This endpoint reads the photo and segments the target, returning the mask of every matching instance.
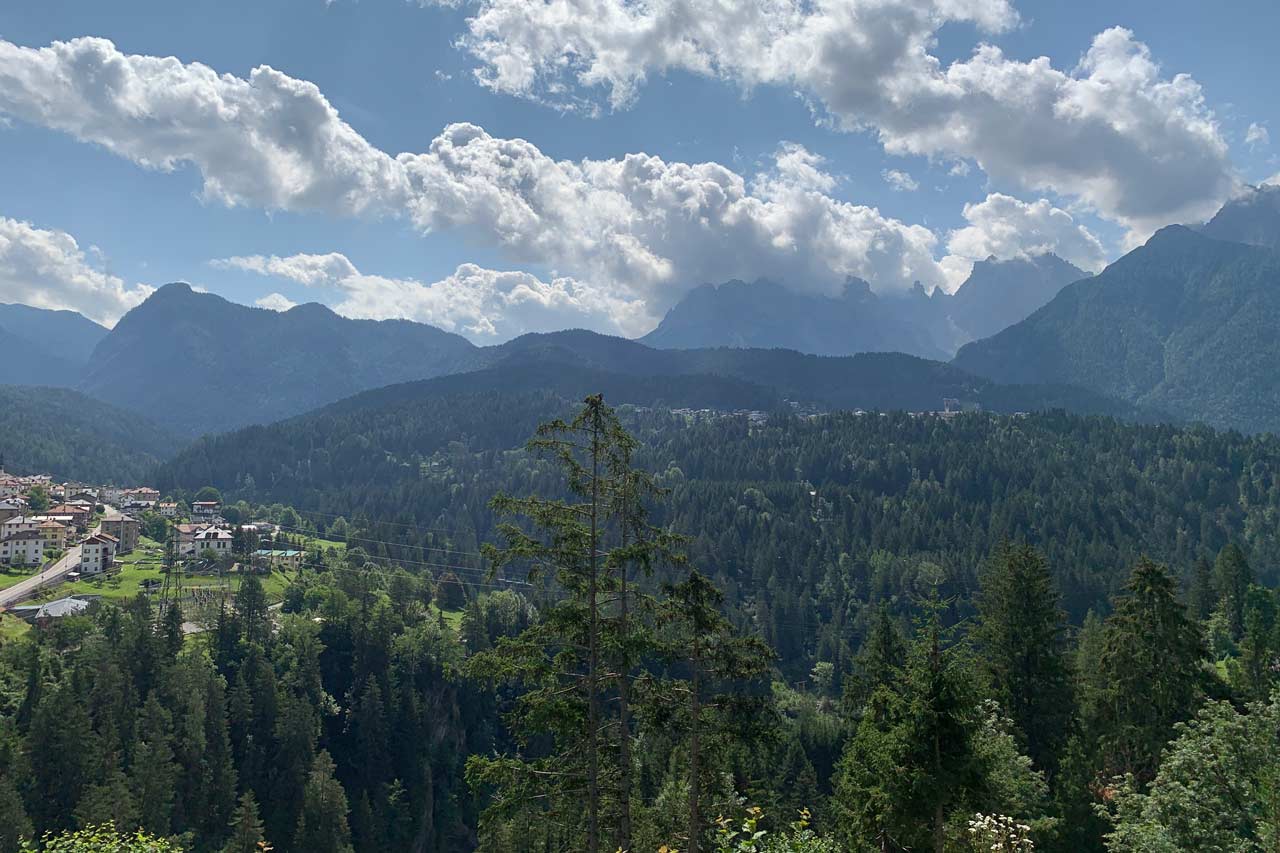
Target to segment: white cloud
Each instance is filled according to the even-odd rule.
[[[1229,195],[1238,181],[1227,159],[1227,145],[1197,83],[1186,74],[1165,78],[1146,46],[1121,27],[1099,33],[1075,70],[1059,70],[1043,57],[1026,62],[1009,59],[995,46],[979,44],[971,57],[946,65],[930,52],[942,25],[962,20],[994,34],[1018,24],[1018,15],[1007,0],[796,0],[738,4],[693,4],[672,0],[635,3],[628,0],[478,0],[461,43],[479,63],[476,78],[490,89],[572,109],[597,110],[600,91],[614,109],[629,106],[649,76],[676,70],[729,80],[748,88],[766,84],[796,89],[822,107],[826,119],[848,130],[873,130],[889,153],[971,159],[996,180],[1020,188],[1072,196],[1140,233],[1170,222],[1200,220]]]
[[[171,170],[189,163],[203,176],[205,197],[231,205],[255,205],[271,210],[314,210],[343,214],[393,212],[404,206],[405,174],[391,156],[375,148],[343,121],[313,83],[297,80],[264,65],[252,70],[247,80],[219,73],[199,63],[185,64],[176,59],[122,54],[106,39],[80,38],[33,50],[0,39],[0,112],[69,134],[82,141],[94,143],[150,169]]]
[[[758,175],[742,175],[720,164],[670,162],[640,153],[607,160],[556,161],[525,140],[494,138],[475,125],[449,125],[423,153],[391,156],[373,147],[345,122],[314,85],[259,66],[246,80],[173,59],[125,55],[104,39],[79,39],[33,50],[0,40],[0,111],[93,142],[152,169],[194,165],[203,175],[206,197],[225,203],[339,215],[403,215],[425,231],[457,229],[478,242],[502,248],[515,263],[536,265],[629,306],[642,300],[652,322],[692,284],[765,275],[801,287],[836,289],[852,274],[882,290],[903,289],[918,279],[931,286],[945,278],[932,255],[937,239],[929,230],[885,217],[873,208],[837,200],[830,195],[839,179],[825,170],[822,158],[797,145],[782,145],[772,166]]]
[[[111,325],[124,313],[150,295],[154,288],[139,283],[129,288],[122,279],[93,268],[86,258],[85,252],[71,235],[63,231],[40,229],[27,222],[0,217],[0,302],[16,302],[40,308],[75,310],[100,323]]]
[[[1003,259],[1051,252],[1090,272],[1096,272],[1106,263],[1107,255],[1099,239],[1065,211],[1055,207],[1046,199],[1028,203],[1006,195],[993,192],[983,202],[965,205],[963,216],[969,224],[950,233],[947,242],[948,256],[941,262],[949,273],[951,290],[959,286],[969,274],[974,261],[993,256]]]
[[[526,272],[489,270],[470,264],[461,265],[449,276],[433,283],[361,273],[344,255],[333,253],[325,255],[263,256],[234,257],[210,262],[214,267],[243,270],[289,280],[312,287],[333,288],[342,294],[334,309],[344,316],[367,319],[410,319],[463,333],[482,342],[508,339],[526,332],[554,330],[581,325],[621,334],[636,335],[649,329],[643,303],[604,294],[563,276],[547,283]],[[277,293],[258,301],[261,306],[282,310],[268,300],[290,308],[293,304]]]
[[[913,192],[919,190],[919,183],[908,173],[904,171],[895,169],[887,169],[882,171],[882,177],[885,181],[894,191],[903,192]]]
[[[1246,132],[1245,141],[1246,145],[1252,150],[1256,150],[1270,145],[1269,131],[1266,127],[1255,122],[1250,124]]]
[[[254,304],[258,307],[274,311],[281,312],[287,311],[292,308],[296,307],[297,303],[292,301],[282,294],[277,292],[272,292],[256,300]]]

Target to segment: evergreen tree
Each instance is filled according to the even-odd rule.
[[[229,822],[231,834],[226,844],[221,848],[221,853],[263,853],[264,847],[263,826],[259,816],[258,805],[251,792],[245,792],[241,797],[234,813]]]
[[[1233,543],[1228,543],[1219,553],[1214,566],[1214,576],[1215,586],[1219,596],[1219,605],[1226,617],[1228,630],[1232,640],[1239,640],[1242,635],[1244,627],[1244,609],[1248,590],[1253,581],[1253,573],[1242,551]]]
[[[20,795],[7,775],[0,771],[0,853],[18,853],[24,842],[29,841],[33,833],[33,827],[25,809]]]
[[[867,703],[879,687],[893,685],[899,678],[907,657],[907,645],[886,603],[876,609],[875,621],[871,631],[859,649],[854,662],[854,671],[851,678],[846,681],[843,705],[845,716],[852,720],[858,719]]]
[[[1217,603],[1217,592],[1214,587],[1214,572],[1213,565],[1203,556],[1198,558],[1193,568],[1190,586],[1188,593],[1188,603],[1190,612],[1193,618],[1202,621],[1208,619]]]
[[[1037,766],[1051,776],[1056,764],[1056,757],[1067,736],[1073,713],[1073,695],[1064,645],[1065,614],[1059,609],[1051,575],[1044,557],[1028,545],[1006,543],[997,550],[981,578],[982,587],[978,603],[980,622],[975,637],[981,651],[982,664],[995,691],[995,695],[1016,726],[1027,753]]]
[[[1094,706],[1091,732],[1102,753],[1102,768],[1107,775],[1130,773],[1143,783],[1153,777],[1161,750],[1170,737],[1175,724],[1192,716],[1204,690],[1201,664],[1205,651],[1200,630],[1186,615],[1184,606],[1176,600],[1174,582],[1165,568],[1144,558],[1135,566],[1125,594],[1116,600],[1113,614],[1106,620],[1100,668],[1102,694]]]
[[[977,677],[961,647],[944,648],[939,604],[935,601],[911,648],[901,684],[879,687],[873,695],[839,764],[836,795],[840,831],[850,849],[895,851],[931,848],[937,853],[945,849],[947,816],[958,811],[971,811],[988,785],[987,770],[979,743],[984,723]]]
[[[687,842],[689,853],[699,853],[707,826],[702,806],[704,793],[709,783],[704,753],[708,740],[723,746],[723,735],[732,728],[726,719],[733,710],[734,693],[725,689],[736,681],[758,677],[767,671],[773,654],[759,638],[739,636],[722,613],[723,595],[709,580],[696,571],[691,571],[687,579],[678,584],[664,586],[665,599],[660,606],[661,635],[667,656],[687,668],[687,676],[679,691],[685,697],[684,724],[687,729],[688,770],[688,813]]]
[[[542,818],[566,821],[570,832],[581,831],[581,848],[597,853],[605,836],[605,810],[611,811],[619,845],[628,845],[626,805],[621,802],[626,775],[617,756],[610,757],[607,731],[613,731],[614,743],[634,736],[611,715],[605,698],[616,699],[619,679],[631,677],[624,662],[634,656],[635,634],[623,634],[624,619],[611,617],[628,565],[648,563],[661,543],[636,535],[640,515],[635,508],[639,477],[629,466],[634,443],[599,394],[586,399],[583,408],[571,422],[557,420],[541,425],[528,448],[554,461],[563,472],[571,500],[499,495],[491,501],[498,516],[527,518],[534,529],[532,533],[511,522],[500,525],[505,547],[484,546],[495,572],[512,565],[525,565],[535,580],[549,573],[563,594],[542,611],[540,620],[515,638],[506,638],[468,662],[473,675],[519,683],[523,691],[509,720],[526,754],[495,759],[473,756],[468,762],[468,778],[474,786],[495,786],[495,795],[486,813],[486,823],[535,808]],[[555,743],[549,753],[539,754],[536,740],[549,733]]]
[[[313,762],[303,793],[303,804],[293,844],[294,851],[310,853],[352,853],[348,820],[348,801],[345,791],[335,776],[335,765],[327,752],[321,751]]]

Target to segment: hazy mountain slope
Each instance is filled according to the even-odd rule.
[[[159,460],[178,450],[179,440],[176,435],[138,416],[64,388],[0,385],[0,450],[6,470],[18,473],[50,473],[57,477],[94,482],[139,483]]]
[[[705,285],[694,289],[666,314],[659,326],[639,340],[652,347],[678,349],[725,347],[783,348],[821,355],[849,355],[865,352],[900,352],[937,358],[949,355],[935,343],[927,315],[911,310],[917,304],[906,297],[888,298],[875,295],[865,281],[849,280],[840,296],[800,292],[763,279],[751,283],[735,280],[717,286]]]
[[[1275,369],[1280,357],[1280,254],[1257,247],[1211,239],[1184,227],[1174,226],[1161,230],[1144,246],[1126,255],[1095,277],[1070,285],[1046,306],[1022,322],[990,338],[964,347],[953,362],[956,366],[1003,382],[1048,382],[1073,384],[1218,426],[1254,430],[1280,429],[1280,373]]]
[[[21,304],[0,304],[0,349],[5,358],[4,382],[21,385],[74,386],[95,347],[108,333],[107,329],[73,311],[58,311],[33,307]]]
[[[973,270],[962,286],[952,295],[935,290],[934,301],[939,311],[945,315],[955,332],[957,345],[989,336],[1024,319],[1054,298],[1066,285],[1087,277],[1087,273],[1053,254],[1043,254],[1004,260],[989,259],[975,263]]]
[[[1201,233],[1210,237],[1261,246],[1273,249],[1280,249],[1280,186],[1263,186],[1248,189],[1238,197],[1230,201],[1207,223],[1200,229]]]
[[[219,431],[254,422],[265,423],[302,412],[368,388],[452,372],[469,366],[476,348],[465,339],[427,325],[403,321],[350,320],[316,304],[303,305],[282,313],[238,305],[211,294],[197,293],[183,283],[163,287],[142,304],[128,313],[97,347],[81,387],[88,393],[143,413],[188,434]]]

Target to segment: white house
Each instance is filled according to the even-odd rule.
[[[177,518],[177,502],[160,502],[156,505],[156,509],[160,515],[166,518]]]
[[[39,565],[43,560],[44,542],[40,533],[35,530],[24,530],[0,539],[0,562],[12,565],[23,565],[28,566]]]
[[[194,535],[192,545],[194,554],[201,555],[208,551],[218,554],[225,554],[231,552],[234,535],[226,529],[215,527],[210,527],[202,530]]]
[[[118,542],[115,538],[106,534],[98,533],[87,538],[81,545],[81,553],[80,570],[81,574],[98,574],[110,568],[116,553]]]
[[[15,516],[0,523],[0,538],[5,538],[24,531],[37,531],[44,517],[36,516]]]
[[[193,521],[212,521],[217,517],[220,506],[219,502],[215,501],[194,501],[191,506],[191,515]]]

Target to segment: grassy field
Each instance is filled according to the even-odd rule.
[[[23,619],[11,614],[0,614],[0,645],[20,639],[32,629]]]
[[[105,600],[118,601],[132,598],[142,592],[144,580],[163,581],[163,545],[142,536],[137,549],[121,558],[123,565],[120,571],[106,577],[91,578],[64,584],[39,599],[43,601],[75,595],[99,595]],[[221,591],[217,575],[186,573],[183,577],[184,590],[191,591],[200,590],[216,593]],[[278,571],[260,577],[269,600],[273,602],[281,600],[288,581],[287,577]],[[238,590],[241,579],[239,574],[231,574],[227,580],[231,592]]]
[[[447,626],[456,632],[460,630],[463,614],[463,610],[442,610],[434,601],[430,605],[430,611],[433,617],[438,617],[442,612]]]
[[[39,567],[13,567],[5,566],[0,569],[0,590],[6,589],[30,577],[39,571]]]

